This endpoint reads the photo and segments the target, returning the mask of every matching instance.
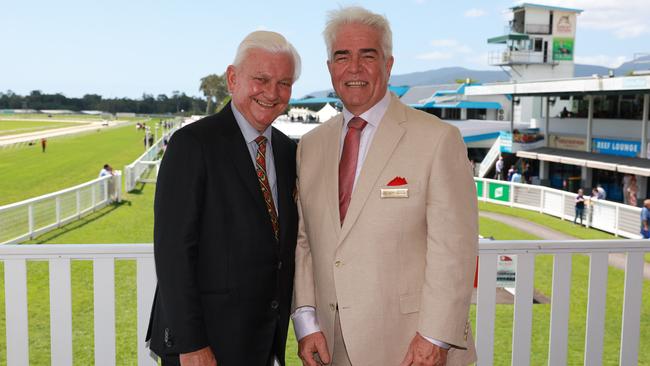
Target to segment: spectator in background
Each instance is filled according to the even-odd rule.
[[[514,183],[522,183],[522,175],[520,174],[518,169],[517,168],[511,176],[510,181]]]
[[[113,168],[108,164],[104,164],[102,169],[101,169],[98,177],[100,178],[105,176],[114,175],[113,170]]]
[[[503,157],[501,156],[500,155],[496,163],[495,170],[495,174],[494,179],[500,180],[504,180],[504,164]]]
[[[630,179],[628,187],[626,191],[627,198],[628,200],[628,204],[635,207],[637,206],[637,196],[638,188],[637,183],[636,176],[632,175]]]
[[[46,149],[47,144],[47,140],[46,138],[42,138],[40,142],[41,142],[42,152],[44,153]]]
[[[529,184],[531,183],[531,174],[530,165],[531,164],[527,163],[524,165],[523,176],[523,181],[521,182]]]
[[[512,177],[515,172],[515,166],[513,165],[512,164],[509,170],[508,169],[507,177],[507,181],[511,181],[512,179]]]
[[[628,191],[629,186],[630,182],[631,176],[630,174],[625,174],[623,178],[623,192],[624,204],[629,204],[628,199],[629,198]]]
[[[650,199],[645,199],[643,202],[643,207],[641,213],[641,234],[644,239],[650,239]]]
[[[605,190],[602,186],[601,184],[598,184],[596,188],[598,193],[598,199],[606,199],[607,195]]]
[[[581,226],[583,224],[583,220],[585,203],[585,198],[583,193],[583,189],[579,189],[575,201],[575,210],[574,225],[579,217]]]

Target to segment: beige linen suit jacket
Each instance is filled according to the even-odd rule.
[[[458,129],[441,121],[437,117],[408,107],[392,94],[390,105],[375,134],[353,192],[345,221],[340,226],[338,196],[338,168],[343,120],[341,113],[304,136],[298,147],[298,205],[300,218],[296,258],[294,307],[313,306],[332,353],[335,312],[338,305],[342,333],[352,366],[398,365],[402,360],[416,332],[453,345],[448,355],[448,365],[463,365],[475,361],[475,349],[467,320],[476,262],[478,234],[477,200],[466,149]],[[396,176],[407,179],[408,198],[381,198],[380,191]]]

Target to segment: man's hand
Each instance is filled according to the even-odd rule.
[[[428,341],[418,333],[414,337],[410,344],[405,357],[400,366],[442,366],[446,365],[448,350],[439,347]]]
[[[196,351],[179,355],[180,361],[181,366],[217,366],[217,362],[213,353],[209,346]]]
[[[322,364],[329,364],[331,360],[328,350],[326,341],[323,332],[315,332],[304,337],[299,341],[298,348],[298,355],[302,361],[303,366],[318,366]],[[316,354],[318,355],[319,360],[315,358]]]

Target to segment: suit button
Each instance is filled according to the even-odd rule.
[[[279,261],[277,265],[277,269],[280,270],[281,270],[282,266],[282,261]]]
[[[334,261],[336,262],[334,263],[336,267],[340,267],[343,263],[341,260],[336,260],[338,261]]]
[[[336,308],[335,304],[331,303],[329,305],[331,311],[335,311],[336,309]]]
[[[279,305],[278,301],[274,300],[271,303],[271,308],[275,310],[276,309],[280,306]]]

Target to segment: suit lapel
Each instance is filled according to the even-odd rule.
[[[228,124],[228,135],[226,141],[230,146],[226,151],[231,155],[226,158],[232,162],[243,184],[252,196],[259,210],[267,215],[266,205],[263,196],[251,157],[243,136],[236,121],[229,104],[224,109],[224,122]]]
[[[337,234],[340,232],[341,228],[339,208],[339,196],[338,185],[339,167],[341,136],[343,128],[343,116],[341,112],[337,117],[336,121],[328,126],[327,136],[323,141],[325,140],[323,164],[323,177],[327,191],[327,203],[331,216],[334,229]]]
[[[405,132],[404,127],[400,125],[406,121],[406,117],[404,107],[395,96],[392,96],[391,103],[382,120],[374,136],[364,162],[352,195],[348,211],[341,230],[341,234],[339,238],[339,244],[343,241],[356,221],[370,194],[377,194],[374,190],[375,184],[379,176],[391,157],[394,150]]]

